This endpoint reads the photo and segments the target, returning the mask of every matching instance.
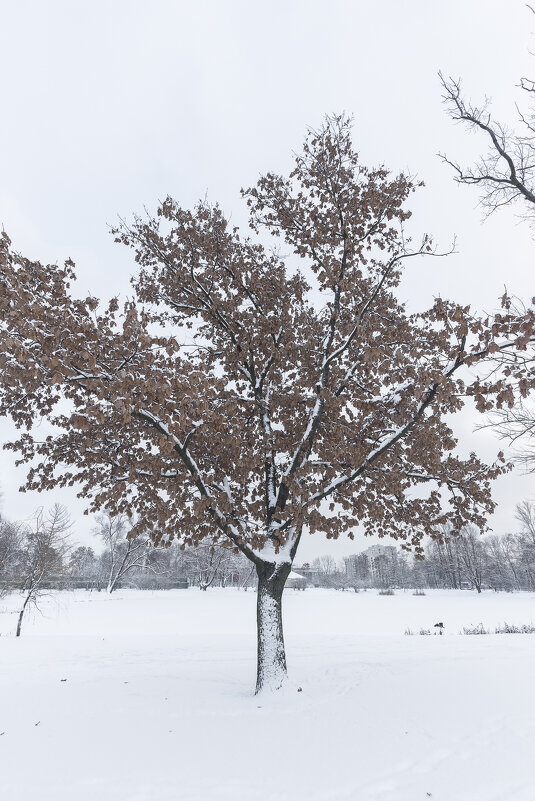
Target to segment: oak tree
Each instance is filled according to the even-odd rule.
[[[175,539],[188,547],[207,540],[238,549],[253,563],[258,577],[257,619],[258,635],[257,690],[280,687],[286,674],[281,605],[283,589],[303,535],[351,536],[358,525],[366,534],[393,537],[420,554],[422,538],[448,520],[457,528],[468,522],[482,528],[493,507],[489,485],[506,467],[502,461],[486,466],[473,454],[463,459],[455,452],[456,440],[445,418],[473,397],[480,411],[512,402],[511,376],[478,378],[474,366],[502,348],[523,349],[533,336],[534,311],[515,314],[503,297],[503,310],[492,319],[478,318],[468,308],[438,297],[429,310],[410,314],[398,294],[404,264],[436,253],[427,235],[414,248],[402,229],[410,215],[406,202],[416,187],[408,177],[362,166],[351,142],[351,126],[343,117],[330,117],[318,131],[310,131],[288,177],[268,173],[242,194],[249,206],[252,234],[244,238],[218,207],[202,202],[190,211],[168,197],[153,216],[138,217],[118,227],[114,236],[135,252],[134,298],[120,307],[115,299],[101,309],[95,298],[77,299],[71,291],[75,265],[42,265],[14,252],[5,235],[0,256],[0,367],[3,377],[0,407],[24,431],[10,446],[29,467],[27,489],[77,485],[91,510],[130,515],[139,521],[129,536],[150,529],[157,544]],[[31,425],[44,414],[58,431],[41,441]],[[279,238],[288,257],[266,247],[267,233]]]

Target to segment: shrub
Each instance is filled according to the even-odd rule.
[[[415,589],[412,594],[414,596],[424,596],[427,594],[421,589]]]
[[[465,635],[485,635],[490,633],[490,631],[484,628],[483,624],[481,623],[476,626],[468,627],[463,627],[462,631],[461,633]]]
[[[378,593],[378,595],[385,596],[391,596],[395,595],[395,593],[393,589],[389,588],[385,589],[380,589]]]
[[[504,623],[503,626],[496,627],[495,632],[497,634],[508,634],[515,633],[530,634],[535,633],[535,626],[531,624],[527,625],[516,626],[511,624]]]

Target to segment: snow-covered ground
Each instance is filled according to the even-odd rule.
[[[112,596],[82,592],[52,594],[24,625],[21,639],[14,639],[16,598],[0,599],[0,799],[11,801],[331,801],[535,801],[535,635],[457,636],[462,626],[535,623],[535,595],[429,591],[422,598],[398,591],[395,596],[322,590],[286,591],[284,611],[290,678],[287,688],[271,697],[254,697],[255,649],[255,595],[252,591],[190,589],[162,592],[120,591]],[[404,636],[405,629],[431,628],[442,620],[446,636]]]

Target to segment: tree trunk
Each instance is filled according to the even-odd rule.
[[[258,579],[257,612],[257,633],[258,637],[256,694],[263,690],[275,691],[281,687],[286,677],[287,673],[282,620],[282,595],[286,580],[291,570],[291,563],[276,565],[268,562],[256,564]]]
[[[20,637],[24,613],[27,605],[33,592],[30,592],[27,596],[21,609],[19,615],[17,625],[16,633],[16,637]]]
[[[24,609],[21,609],[21,610],[19,614],[16,633],[16,637],[20,636],[23,617],[24,613]]]

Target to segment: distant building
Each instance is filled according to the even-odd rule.
[[[363,586],[389,586],[394,583],[397,570],[398,552],[395,546],[387,546],[378,544],[369,547],[361,553],[348,556],[344,559],[346,575],[352,581]]]
[[[292,570],[289,575],[285,583],[285,588],[304,590],[308,586],[308,582],[307,578]]]
[[[318,571],[311,567],[309,563],[305,562],[302,566],[295,566],[292,568],[292,572],[297,574],[306,579],[309,584],[315,587],[320,585],[319,576]]]
[[[377,544],[369,547],[364,552],[368,557],[373,559],[377,557],[384,556],[390,558],[394,558],[397,554],[397,547],[390,545],[386,545]]]

